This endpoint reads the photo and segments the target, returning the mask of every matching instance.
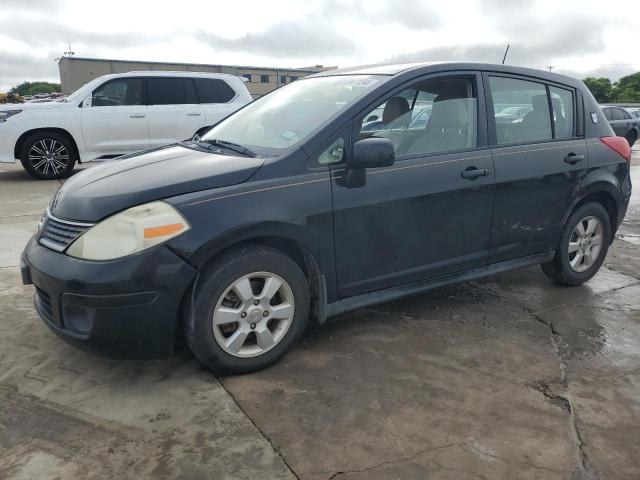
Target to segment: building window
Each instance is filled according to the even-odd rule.
[[[244,73],[246,74],[242,74],[242,77],[246,78],[250,83],[251,81],[251,74],[250,74]]]
[[[291,82],[298,80],[299,77],[297,76],[291,76],[290,79]]]
[[[269,75],[260,75],[261,83],[269,83]]]
[[[282,84],[286,84],[286,75],[282,75],[280,78],[280,83]]]

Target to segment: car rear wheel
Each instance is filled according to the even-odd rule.
[[[21,149],[20,156],[21,162],[26,171],[32,176],[39,179],[57,179],[67,177],[72,171],[77,160],[73,146],[67,138],[54,132],[44,132],[32,135],[26,139]]]
[[[571,214],[564,228],[553,260],[542,265],[542,269],[546,275],[558,283],[565,285],[579,285],[587,281],[595,275],[603,263],[606,256],[611,236],[611,226],[609,216],[605,208],[600,203],[588,203],[581,206]]]
[[[632,130],[628,132],[625,137],[630,147],[634,147],[633,146],[637,139],[638,133]]]
[[[206,366],[218,373],[245,373],[265,368],[282,358],[304,331],[309,315],[309,287],[304,273],[293,260],[278,250],[257,246],[249,246],[234,250],[222,257],[209,267],[198,282],[193,303],[183,321],[183,328],[186,340],[195,356]]]

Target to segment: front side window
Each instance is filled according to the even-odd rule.
[[[555,138],[572,138],[574,135],[574,106],[573,93],[568,90],[552,86],[551,85],[550,90],[553,118],[555,134]]]
[[[298,145],[312,133],[323,126],[331,119],[360,98],[381,84],[388,77],[363,75],[344,75],[309,78],[286,85],[255,101],[219,123],[204,135],[203,140],[223,140],[242,145],[260,153],[275,154],[282,150]]]
[[[493,104],[497,143],[502,144],[550,140],[552,139],[551,117],[545,84],[518,79],[490,76],[490,86]]]
[[[624,120],[628,118],[625,111],[619,108],[613,108],[612,111],[612,119],[615,120]]]
[[[115,106],[142,105],[142,79],[136,79],[132,78],[128,79],[124,78],[110,81],[102,85],[92,92],[92,99],[91,103],[92,107]]]
[[[456,151],[472,148],[477,145],[477,99],[474,79],[463,77],[445,77],[422,81],[392,96],[362,117],[359,138],[378,137],[388,138],[394,143],[396,157]]]

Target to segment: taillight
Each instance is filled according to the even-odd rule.
[[[627,141],[624,137],[612,136],[605,137],[601,137],[600,140],[610,148],[620,155],[629,163],[631,159],[631,149]]]

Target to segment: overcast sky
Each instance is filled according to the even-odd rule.
[[[452,0],[448,1],[374,0],[190,0],[168,1],[104,0],[2,0],[0,20],[0,92],[25,80],[60,81],[55,59],[71,46],[77,57],[289,67],[299,67],[319,64],[345,66],[361,64],[419,61],[462,60],[500,63],[507,42],[511,45],[507,63],[542,68],[552,64],[556,71],[578,76],[601,75],[615,79],[640,70],[640,14],[630,15],[627,7],[598,0]]]

